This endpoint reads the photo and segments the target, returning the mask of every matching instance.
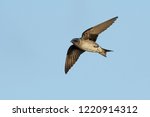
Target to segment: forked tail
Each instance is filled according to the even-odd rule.
[[[103,55],[105,58],[107,54],[107,52],[112,52],[112,50],[110,50],[102,48],[102,52],[101,50],[100,54]]]

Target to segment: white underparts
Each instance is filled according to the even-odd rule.
[[[80,42],[79,48],[86,51],[90,52],[94,52],[98,53],[102,52],[102,48],[100,48],[98,44],[92,41],[88,40]]]

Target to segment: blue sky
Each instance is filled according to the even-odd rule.
[[[149,7],[150,1],[146,0],[139,1],[133,0],[128,0],[124,1],[116,0],[111,1],[105,0],[50,0],[1,0],[0,3],[0,76],[0,99],[150,99],[150,95],[149,91],[150,87],[150,39],[149,33],[150,21]],[[102,47],[114,50],[114,52],[108,54],[107,58],[94,53],[85,53],[80,56],[80,58],[67,75],[64,72],[64,66],[67,50],[71,44],[70,41],[73,38],[80,37],[83,31],[95,25],[116,16],[119,17],[115,23],[98,37],[97,41]]]

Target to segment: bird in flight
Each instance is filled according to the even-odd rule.
[[[96,43],[97,38],[99,34],[105,30],[114,23],[114,21],[119,17],[115,17],[113,18],[108,20],[102,23],[88,29],[83,32],[81,38],[75,38],[70,41],[74,44],[70,46],[67,52],[65,66],[65,72],[66,74],[75,63],[78,59],[81,54],[86,51],[91,52],[98,53],[104,56],[105,58],[107,53],[107,52],[111,52],[112,50],[105,49],[101,47],[100,46],[100,45]]]

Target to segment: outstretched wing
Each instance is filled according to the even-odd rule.
[[[78,59],[79,57],[84,51],[80,49],[73,45],[71,46],[70,46],[67,52],[66,60],[65,65],[65,72],[66,74],[69,70],[75,63]]]
[[[88,39],[93,41],[97,41],[96,40],[99,34],[105,30],[113,24],[114,22],[118,17],[115,17],[102,23],[88,29],[82,33],[82,39],[86,39],[84,40]]]

